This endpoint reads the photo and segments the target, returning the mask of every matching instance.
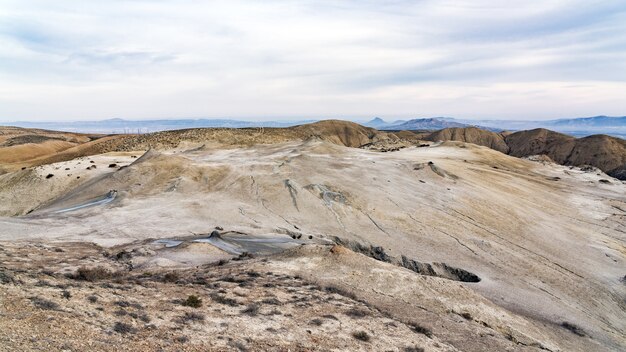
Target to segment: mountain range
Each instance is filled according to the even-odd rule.
[[[595,134],[605,134],[621,138],[626,138],[626,116],[620,117],[597,116],[591,117],[560,119],[541,121],[505,120],[477,120],[459,119],[447,117],[421,118],[406,120],[397,120],[392,122],[388,122],[378,117],[363,124],[366,126],[371,127],[381,130],[437,130],[446,128],[463,127],[477,127],[486,130],[497,132],[508,130],[513,131],[528,130],[538,128],[544,128],[578,137],[583,137]]]
[[[117,118],[94,121],[48,122],[38,122],[22,121],[3,123],[3,125],[8,125],[25,128],[33,128],[71,132],[86,133],[122,134],[131,133],[146,133],[162,131],[195,128],[240,128],[263,127],[288,127],[313,122],[316,120],[272,121],[248,121],[229,119],[168,119],[146,120],[129,120]]]
[[[578,137],[583,137],[595,134],[605,134],[624,139],[626,135],[626,116],[620,117],[596,116],[591,117],[560,119],[541,121],[503,120],[474,120],[445,117],[433,117],[404,120],[386,121],[379,117],[373,119],[367,122],[361,122],[362,125],[382,130],[398,131],[403,130],[429,130],[433,131],[448,128],[476,127],[493,132],[528,130],[538,128],[544,128]],[[11,126],[83,133],[121,134],[130,133],[143,133],[192,128],[222,128],[289,127],[319,121],[315,119],[307,120],[263,121],[251,121],[222,118],[218,119],[166,119],[144,120],[129,120],[118,118],[99,121],[49,122],[30,122],[22,121],[1,123]]]

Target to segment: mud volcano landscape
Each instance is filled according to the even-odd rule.
[[[501,134],[469,128],[425,133],[410,131],[382,132],[345,121],[325,121],[291,128],[195,129],[136,135],[88,135],[9,127],[0,129],[0,350],[5,351],[207,351],[312,351],[621,351],[626,343],[626,183],[620,179],[626,166],[624,140],[603,136],[578,139],[543,130]]]

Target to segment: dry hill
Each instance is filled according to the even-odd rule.
[[[139,150],[183,148],[201,145],[237,147],[277,143],[293,140],[305,140],[311,138],[316,138],[340,145],[351,147],[358,147],[372,143],[395,143],[399,140],[397,136],[359,125],[353,122],[334,120],[329,120],[287,128],[243,128],[239,129],[223,128],[204,128],[167,131],[138,135],[89,135],[7,127],[0,128],[0,172],[16,170],[25,167],[41,165],[110,152],[135,151]]]
[[[488,147],[495,150],[518,157],[526,157],[536,155],[545,155],[559,164],[577,166],[591,165],[600,169],[610,175],[620,179],[626,179],[626,141],[621,139],[605,135],[594,135],[582,138],[578,138],[545,129],[537,129],[512,133],[497,133],[472,127],[465,128],[450,128],[430,133],[418,132],[413,134],[414,138],[431,141],[460,141]],[[411,138],[410,132],[404,131],[397,135],[406,138]]]
[[[434,141],[448,141],[448,140],[465,142],[488,147],[506,154],[509,152],[509,148],[502,135],[474,127],[468,127],[464,128],[449,128],[440,130],[430,134],[424,139]]]

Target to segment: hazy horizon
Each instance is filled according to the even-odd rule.
[[[567,116],[551,118],[533,119],[516,119],[494,118],[469,117],[451,116],[447,115],[427,116],[408,115],[406,116],[381,116],[383,115],[361,117],[339,116],[295,116],[291,117],[287,116],[265,117],[230,117],[226,116],[204,117],[154,117],[138,118],[118,117],[98,118],[70,119],[4,119],[0,116],[0,125],[4,123],[18,122],[31,123],[63,123],[82,122],[86,123],[93,122],[102,122],[114,120],[121,120],[130,122],[155,121],[172,121],[195,120],[224,120],[248,122],[297,122],[312,121],[331,120],[336,119],[363,123],[379,118],[386,122],[403,121],[418,119],[447,119],[477,121],[524,121],[535,122],[559,120],[564,119],[573,119],[599,117],[620,118],[626,116],[626,114],[612,116],[600,114],[585,116]]]
[[[580,0],[512,1],[500,6],[491,1],[396,1],[390,2],[279,0],[258,3],[247,0],[220,2],[114,0],[102,3],[68,1],[8,1],[0,3],[0,108],[0,122],[21,121],[72,121],[101,120],[118,117],[130,120],[198,118],[224,118],[255,121],[336,118],[363,121],[379,116],[387,120],[445,116],[468,119],[539,120],[605,115],[626,116],[626,4],[619,1],[603,0],[592,3]]]

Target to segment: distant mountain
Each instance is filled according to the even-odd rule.
[[[146,133],[160,131],[196,128],[239,128],[262,127],[289,127],[314,122],[317,120],[289,121],[248,121],[225,119],[173,119],[151,120],[127,120],[118,118],[96,121],[59,122],[16,122],[6,123],[6,125],[27,128],[33,128],[72,132],[89,133],[119,134],[130,133]]]
[[[517,120],[481,120],[459,119],[447,117],[422,118],[405,121],[401,121],[389,123],[378,117],[364,124],[367,126],[382,130],[435,130],[458,127],[459,128],[473,126],[486,130],[496,132],[500,132],[505,130],[514,131],[529,130],[539,128],[544,128],[571,135],[577,137],[583,137],[595,134],[605,134],[623,139],[626,138],[626,116],[622,117],[594,116],[596,117],[591,117],[560,119],[541,121]]]
[[[389,125],[389,123],[378,117],[375,118],[363,124],[364,126],[374,128],[379,129],[388,125]]]
[[[577,137],[583,137],[595,134],[605,134],[620,138],[626,138],[626,117],[595,116],[591,117],[559,119],[540,121],[502,120],[454,120],[462,123],[475,124],[487,127],[513,131],[529,130],[539,128],[549,129]]]
[[[399,124],[391,124],[381,127],[381,129],[386,130],[437,130],[446,128],[457,127],[465,127],[469,126],[469,125],[453,121],[449,119],[437,118],[421,118],[417,119],[413,119]]]
[[[593,117],[580,118],[566,119],[562,119],[547,121],[547,124],[554,126],[575,126],[598,127],[626,127],[626,116],[620,117],[597,116]]]
[[[445,117],[420,118],[409,120],[398,120],[389,122],[378,116],[362,125],[380,130],[428,130],[433,131],[448,128],[460,128],[472,126],[485,130],[496,132],[529,130],[539,128],[544,128],[578,137],[583,137],[595,134],[604,134],[620,138],[626,139],[626,116],[620,117],[597,116],[591,117],[537,121],[507,120],[474,120]],[[19,122],[1,123],[4,125],[72,132],[87,133],[117,134],[126,133],[144,133],[160,131],[194,128],[240,128],[263,127],[287,127],[314,122],[318,120],[282,121],[251,121],[227,119],[170,119],[148,120],[127,120],[119,118],[97,121],[63,122]]]

